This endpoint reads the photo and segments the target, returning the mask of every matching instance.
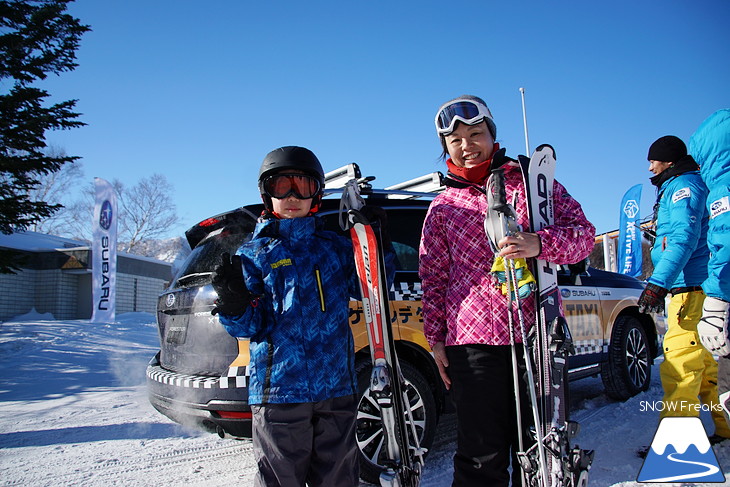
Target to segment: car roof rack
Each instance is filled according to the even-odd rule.
[[[384,191],[393,191],[391,198],[398,199],[404,199],[415,198],[425,193],[428,194],[439,193],[445,189],[444,180],[444,175],[437,171],[394,185],[384,188]]]
[[[332,171],[325,173],[325,193],[328,194],[332,191],[326,191],[329,190],[343,188],[347,182],[352,179],[358,179],[362,178],[361,172],[358,165],[355,163],[351,163]]]
[[[349,180],[357,179],[362,194],[370,194],[392,199],[413,199],[423,197],[430,197],[444,190],[444,175],[440,172],[434,172],[381,189],[374,189],[370,183],[376,178],[372,176],[363,178],[359,167],[355,162],[325,173],[325,182],[324,195],[339,193]]]

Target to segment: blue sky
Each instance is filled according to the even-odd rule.
[[[648,147],[659,136],[674,134],[686,141],[701,122],[716,109],[730,107],[730,3],[725,0],[601,1],[316,1],[77,0],[68,10],[94,30],[85,35],[78,53],[79,68],[42,83],[55,100],[76,99],[86,127],[48,134],[48,142],[82,158],[86,178],[116,178],[129,185],[154,173],[165,174],[176,190],[173,197],[182,220],[171,236],[211,215],[259,200],[255,179],[261,160],[270,150],[283,145],[302,145],[316,152],[326,171],[356,161],[366,175],[377,176],[376,186],[383,187],[438,170],[445,172],[433,123],[435,112],[442,102],[466,92],[486,99],[498,128],[497,139],[513,156],[525,152],[520,87],[525,87],[530,146],[549,142],[557,149],[557,177],[580,202],[600,233],[618,228],[622,194],[636,183],[644,183],[641,217],[649,216],[655,195],[646,159]]]

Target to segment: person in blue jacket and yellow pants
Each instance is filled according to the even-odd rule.
[[[664,360],[660,366],[660,374],[664,391],[664,408],[659,416],[699,416],[703,405],[709,409],[716,429],[710,441],[717,442],[730,437],[730,431],[719,402],[717,384],[717,362],[700,342],[697,328],[705,296],[701,286],[707,277],[707,266],[709,255],[706,242],[708,218],[705,206],[708,191],[700,176],[699,167],[681,140],[673,135],[658,138],[650,147],[647,158],[650,162],[649,170],[654,174],[650,181],[659,189],[655,208],[656,239],[651,253],[654,269],[639,300],[640,311],[663,311],[666,295],[671,294],[667,313],[669,325],[664,341]]]
[[[707,208],[709,212],[708,246],[710,253],[707,278],[702,285],[706,296],[702,318],[698,326],[701,341],[710,352],[719,357],[718,386],[721,402],[725,404],[726,412],[730,407],[730,338],[728,330],[730,299],[730,109],[723,109],[715,112],[702,123],[690,139],[689,150],[701,167],[701,175],[708,189]]]

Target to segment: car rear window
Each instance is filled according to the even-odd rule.
[[[186,260],[176,279],[175,287],[182,288],[202,285],[210,282],[213,270],[220,263],[222,253],[226,252],[232,255],[236,253],[241,244],[251,239],[253,228],[253,223],[250,228],[245,229],[238,225],[236,231],[223,230],[214,232],[199,243]]]
[[[178,273],[174,285],[177,289],[203,285],[210,283],[212,271],[219,264],[222,253],[234,254],[243,243],[250,240],[256,223],[256,218],[253,212],[244,211],[226,215],[227,222],[223,228],[214,229],[200,240]],[[421,208],[405,207],[394,205],[385,207],[388,214],[388,223],[389,231],[397,257],[396,269],[400,271],[418,271],[418,248],[423,221],[426,213],[427,204]],[[339,211],[324,211],[320,214],[325,220],[325,228],[347,237],[348,232],[343,232],[339,226]],[[207,230],[203,225],[192,229],[199,232]]]

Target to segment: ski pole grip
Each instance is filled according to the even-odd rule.
[[[495,193],[495,204],[493,209],[499,213],[508,214],[510,213],[507,203],[507,198],[505,186],[504,171],[502,167],[493,171],[494,182],[493,189]]]

